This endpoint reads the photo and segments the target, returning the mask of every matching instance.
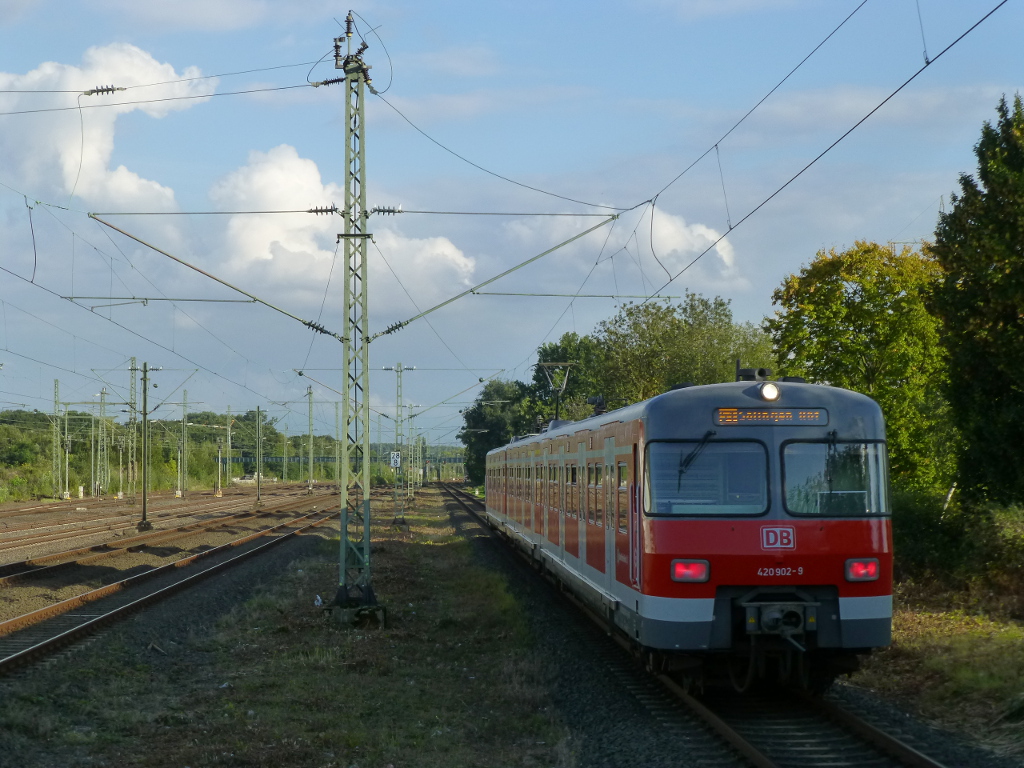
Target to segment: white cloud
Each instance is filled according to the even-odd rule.
[[[723,234],[703,224],[689,224],[680,216],[655,210],[653,230],[650,241],[659,259],[674,276],[704,252],[708,251],[693,268],[693,277],[688,282],[706,282],[713,286],[727,279],[732,287],[737,285],[736,257],[731,245],[725,238],[712,246]]]
[[[61,112],[6,116],[5,130],[0,137],[0,155],[8,177],[40,194],[65,195],[74,190],[76,196],[101,207],[166,210],[175,207],[173,190],[139,176],[125,167],[108,168],[113,154],[117,116],[138,110],[156,119],[193,106],[197,100],[166,101],[150,103],[125,103],[149,99],[208,94],[216,81],[178,82],[151,88],[130,88],[137,85],[201,76],[199,69],[191,67],[178,74],[171,64],[157,62],[150,54],[132,45],[121,43],[87,49],[80,67],[47,61],[26,74],[0,73],[0,89],[22,90],[71,90],[54,98],[32,93],[0,94],[1,112],[52,107],[84,107]],[[109,85],[130,89],[113,93],[79,97],[74,93]],[[105,103],[119,106],[96,107]]]
[[[329,277],[332,297],[327,301],[339,306],[344,266],[341,260],[345,249],[337,248],[336,236],[344,226],[339,216],[316,216],[306,213],[232,217],[226,229],[223,256],[227,270],[254,293],[264,290],[276,296],[286,293],[289,301],[319,309]],[[468,287],[475,263],[445,237],[411,238],[403,236],[395,226],[386,227],[371,219],[377,248],[369,246],[369,281],[374,311],[408,311],[411,306],[387,265],[382,262],[377,247],[421,307]],[[324,184],[315,161],[300,157],[294,147],[281,145],[266,152],[252,151],[248,163],[221,180],[211,191],[211,199],[221,210],[294,210],[343,203],[344,191],[335,184]]]
[[[679,273],[703,252],[707,251],[684,275],[678,283],[693,290],[717,293],[745,289],[749,284],[738,268],[736,253],[728,240],[724,239],[714,245],[722,235],[720,231],[700,223],[693,223],[660,207],[655,210],[654,224],[652,229],[649,211],[626,214],[611,228],[601,228],[555,251],[531,267],[522,279],[535,281],[541,278],[546,288],[559,292],[574,291],[585,285],[586,291],[633,293],[652,283],[660,285]],[[522,261],[585,231],[601,221],[597,218],[558,217],[554,218],[517,219],[504,224],[505,242],[516,247],[515,262]],[[492,290],[518,290],[515,288],[497,287]],[[654,254],[663,267],[656,266]]]

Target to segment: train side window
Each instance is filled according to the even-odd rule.
[[[604,518],[603,471],[604,471],[603,464],[597,463],[594,467],[594,475],[595,481],[593,497],[594,519],[597,525],[604,527]]]

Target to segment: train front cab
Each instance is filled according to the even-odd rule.
[[[781,384],[782,401],[766,405],[756,385],[743,383],[696,388],[700,390],[651,401],[645,417],[646,441],[641,483],[642,529],[641,587],[632,618],[627,610],[618,619],[619,626],[632,626],[637,645],[654,652],[665,665],[686,668],[697,658],[708,668],[726,669],[735,686],[741,690],[761,675],[816,677],[820,682],[856,668],[858,655],[890,643],[892,554],[884,428],[879,408],[871,399],[844,390],[804,384]]]

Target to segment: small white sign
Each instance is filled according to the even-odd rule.
[[[395,451],[390,453],[390,466],[393,468],[400,468],[401,464],[401,452]]]

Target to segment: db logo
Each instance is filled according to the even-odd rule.
[[[786,526],[787,527],[761,527],[761,542],[762,548],[766,550],[779,549],[795,549],[795,528]]]

